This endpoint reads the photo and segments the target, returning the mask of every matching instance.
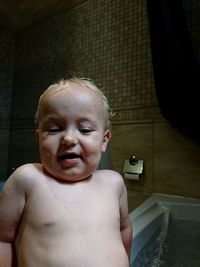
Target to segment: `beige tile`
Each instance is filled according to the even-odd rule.
[[[133,192],[128,191],[128,201],[129,213],[135,209],[139,206],[146,200],[151,196],[151,193]]]
[[[152,128],[151,124],[128,124],[124,125],[113,125],[113,136],[111,140],[110,147],[111,154],[113,166],[114,169],[122,174],[123,164],[125,159],[129,159],[133,154],[139,159],[144,159],[144,170],[140,180],[136,181],[125,180],[128,189],[133,191],[152,192],[153,190],[153,168],[152,145]]]
[[[167,123],[157,123],[154,127],[154,191],[158,192],[181,195],[185,196],[198,197],[200,198],[200,146],[190,139],[186,137],[181,133],[176,130]]]

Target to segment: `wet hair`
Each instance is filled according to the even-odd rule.
[[[79,75],[75,75],[72,77],[67,79],[63,79],[58,82],[51,85],[46,89],[40,97],[39,99],[38,106],[35,116],[35,123],[38,128],[38,126],[42,115],[41,108],[41,104],[48,101],[47,98],[57,93],[62,90],[64,90],[71,87],[71,84],[81,85],[82,87],[86,87],[89,89],[102,99],[104,112],[105,112],[105,116],[106,124],[105,123],[106,129],[111,129],[111,124],[110,120],[114,115],[111,109],[110,109],[107,97],[103,94],[102,90],[97,87],[92,79],[83,77]]]

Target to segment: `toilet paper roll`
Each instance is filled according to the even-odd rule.
[[[137,174],[125,173],[124,176],[126,179],[135,180],[139,180],[139,175]]]

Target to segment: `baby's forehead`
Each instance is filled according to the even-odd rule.
[[[65,98],[64,97],[76,94],[80,95],[83,94],[87,94],[88,96],[95,97],[101,99],[100,95],[96,89],[91,87],[91,88],[86,86],[85,84],[70,82],[69,82],[64,85],[56,84],[51,86],[43,93],[42,98],[46,102],[51,99],[51,101],[54,96],[63,96],[63,100],[63,102]]]
[[[60,111],[68,111],[72,110],[82,112],[88,112],[88,111],[92,112],[97,111],[105,115],[105,111],[103,101],[99,94],[95,92],[93,92],[93,90],[82,85],[73,84],[72,86],[64,87],[57,86],[53,86],[47,89],[46,93],[43,97],[42,101],[40,103],[40,110],[46,114],[49,112]]]
[[[94,85],[90,83],[86,82],[78,82],[67,81],[56,84],[54,84],[47,88],[41,96],[38,105],[38,109],[36,113],[36,123],[38,124],[41,118],[42,117],[49,112],[53,112],[58,109],[59,110],[63,108],[63,110],[69,109],[78,110],[84,112],[82,107],[87,107],[86,110],[91,110],[89,111],[93,113],[90,108],[92,107],[101,114],[102,114],[106,122],[106,126],[108,123],[108,115],[106,101],[103,95],[100,90]],[[78,103],[77,101],[78,98]]]

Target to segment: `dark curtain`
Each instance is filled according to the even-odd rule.
[[[198,125],[200,110],[200,105],[199,92],[200,88],[199,65],[194,53],[190,36],[188,30],[182,2],[181,0],[147,0],[147,5],[149,21],[151,43],[152,59],[155,82],[157,96],[161,111],[164,117],[177,128],[192,137],[199,138],[200,131]]]

